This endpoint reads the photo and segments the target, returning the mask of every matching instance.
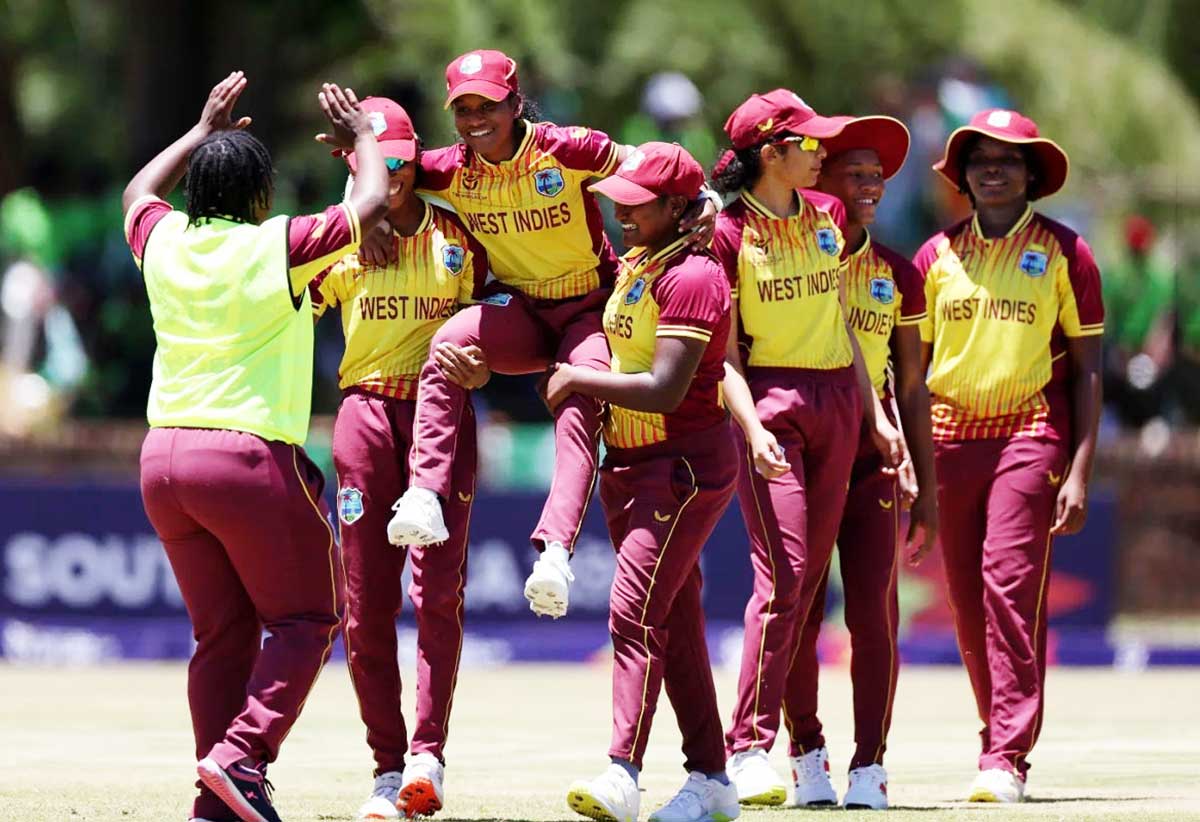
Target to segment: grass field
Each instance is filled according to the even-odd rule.
[[[959,803],[974,770],[977,729],[964,672],[959,669],[902,669],[888,760],[893,819],[934,820],[1066,819],[1167,820],[1200,819],[1200,669],[1125,673],[1094,669],[1054,669],[1050,674],[1047,718],[1029,781],[1033,801],[1012,809]],[[182,664],[74,669],[0,667],[0,820],[31,822],[163,820],[183,822],[189,813],[194,775]],[[605,765],[609,728],[609,672],[605,666],[514,666],[465,670],[461,678],[448,752],[447,805],[439,820],[567,820],[575,817],[564,805],[565,788],[573,778],[593,776]],[[344,666],[329,666],[271,772],[279,811],[286,822],[350,819],[370,788],[371,762]],[[672,794],[684,778],[673,715],[664,697],[646,757],[642,817]],[[831,667],[822,680],[823,716],[839,792],[852,737],[847,670]],[[777,810],[744,811],[742,820],[769,822],[833,813],[839,819],[877,817],[866,812]],[[717,674],[723,713],[729,712],[736,675],[726,669]],[[782,743],[771,755],[782,773],[787,765]],[[411,717],[411,692],[406,695],[406,715]]]

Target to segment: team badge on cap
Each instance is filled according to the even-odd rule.
[[[472,53],[465,56],[461,61],[459,67],[459,71],[463,74],[468,75],[472,75],[481,71],[483,66],[483,60],[480,54]]]
[[[870,295],[876,301],[886,305],[894,303],[894,284],[892,280],[885,278],[873,278],[870,282]]]
[[[645,289],[645,280],[639,277],[632,284],[624,299],[624,305],[632,305],[637,303],[641,298]]]
[[[442,250],[442,260],[445,267],[452,275],[458,275],[463,271],[464,257],[465,253],[463,248],[457,245],[447,245]]]
[[[1046,254],[1040,251],[1034,251],[1030,250],[1023,253],[1020,260],[1019,266],[1022,271],[1031,277],[1040,277],[1044,275],[1046,271],[1048,258]]]
[[[838,256],[841,252],[833,229],[823,228],[817,230],[816,234],[819,248],[827,254],[834,256]]]
[[[359,489],[351,487],[339,488],[337,499],[338,514],[341,521],[347,525],[351,525],[362,517],[364,512],[363,495]]]
[[[539,171],[535,173],[535,183],[536,191],[540,194],[547,197],[553,197],[558,195],[563,189],[565,185],[561,170],[556,167]]]

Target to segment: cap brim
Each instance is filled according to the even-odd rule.
[[[613,175],[589,186],[589,191],[602,194],[617,203],[630,206],[643,204],[655,200],[659,195],[639,185],[619,176]]]
[[[794,134],[813,137],[824,140],[840,134],[846,124],[839,117],[826,117],[819,115],[815,115],[804,122],[789,129]]]
[[[965,189],[966,183],[958,178],[960,154],[965,143],[972,135],[985,136],[1006,143],[1031,146],[1038,156],[1043,175],[1038,192],[1039,198],[1054,194],[1064,186],[1069,174],[1069,156],[1055,141],[1044,138],[1016,138],[1002,132],[995,132],[975,126],[963,126],[953,131],[947,140],[943,158],[932,165],[932,169],[958,190]]]
[[[396,157],[409,163],[416,157],[416,142],[414,138],[409,140],[391,140],[379,142],[379,147],[384,157]],[[346,161],[352,173],[357,171],[357,162],[355,152],[346,155]]]
[[[874,115],[861,117],[840,116],[831,119],[843,121],[843,127],[840,133],[824,141],[829,160],[846,151],[861,149],[870,149],[875,151],[879,157],[884,179],[888,179],[895,175],[903,165],[909,151],[911,139],[908,129],[901,121],[887,116]]]
[[[471,79],[460,83],[449,91],[443,109],[448,109],[455,99],[467,94],[476,94],[494,102],[499,102],[507,98],[512,91],[508,86],[481,79]]]

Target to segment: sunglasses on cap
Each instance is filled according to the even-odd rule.
[[[385,157],[384,160],[388,173],[394,173],[400,170],[406,163],[406,161],[402,159],[394,157]]]
[[[777,142],[786,143],[798,143],[800,149],[807,152],[815,152],[819,150],[821,146],[820,140],[814,137],[803,135],[796,135],[783,138]]]

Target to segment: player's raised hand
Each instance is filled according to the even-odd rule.
[[[324,83],[318,97],[321,108],[331,127],[331,133],[321,133],[316,135],[316,140],[346,151],[353,150],[356,137],[373,131],[368,114],[362,109],[356,96],[352,89],[343,89],[334,83]]]
[[[203,109],[198,125],[203,131],[209,132],[232,129],[243,129],[249,126],[252,121],[247,115],[233,122],[232,111],[247,83],[247,79],[242,71],[234,71],[213,87]]]

